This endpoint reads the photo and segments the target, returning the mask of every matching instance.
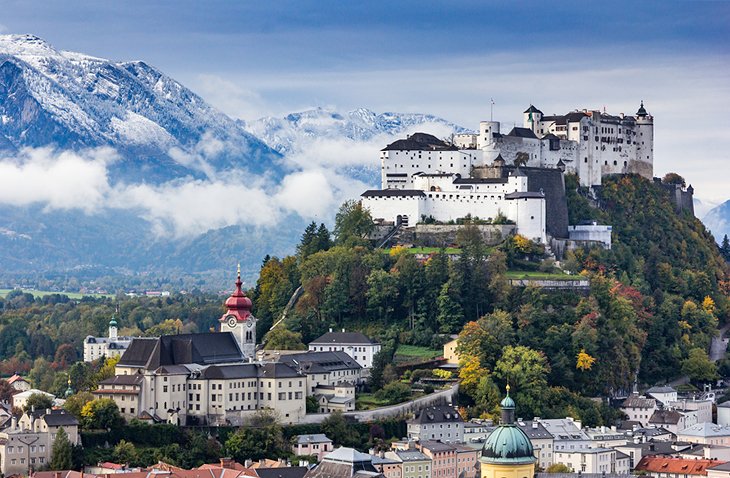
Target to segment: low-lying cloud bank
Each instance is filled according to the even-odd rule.
[[[88,214],[106,214],[112,209],[132,210],[151,222],[157,235],[196,236],[209,230],[235,225],[246,225],[262,228],[279,226],[284,218],[294,213],[307,220],[331,223],[338,207],[345,200],[358,197],[366,189],[377,186],[379,175],[378,151],[394,138],[383,133],[367,141],[356,141],[344,138],[314,138],[298,143],[294,151],[285,158],[290,170],[279,183],[271,185],[250,177],[243,171],[216,171],[206,162],[224,149],[209,138],[191,154],[172,150],[170,156],[182,164],[196,163],[196,168],[205,171],[207,179],[178,179],[158,185],[143,183],[112,183],[109,169],[121,158],[112,148],[97,148],[76,152],[54,150],[50,148],[27,148],[12,156],[0,156],[0,204],[15,206],[43,205],[45,211],[78,209]],[[372,180],[354,180],[352,172],[357,169],[369,171]],[[430,131],[446,137],[446,129],[425,125],[416,129]]]

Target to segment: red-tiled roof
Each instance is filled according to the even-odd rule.
[[[701,459],[685,459],[657,456],[644,456],[635,468],[635,471],[646,471],[650,473],[662,473],[677,474],[699,476],[707,476],[707,468],[724,463],[724,461]]]

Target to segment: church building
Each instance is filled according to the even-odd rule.
[[[483,447],[481,453],[480,462],[481,478],[530,478],[534,477],[536,460],[532,443],[524,431],[515,424],[515,402],[509,395],[509,384],[506,397],[501,401],[501,425],[490,434]]]

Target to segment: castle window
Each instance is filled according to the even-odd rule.
[[[614,166],[618,165],[617,164],[617,162],[615,159],[613,162]]]

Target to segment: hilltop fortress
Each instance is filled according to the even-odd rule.
[[[646,110],[642,102],[635,116],[611,115],[595,110],[578,110],[562,115],[546,116],[532,104],[525,112],[523,126],[512,128],[508,134],[502,134],[500,122],[481,121],[478,133],[456,134],[451,141],[443,141],[429,134],[418,133],[390,144],[380,152],[382,189],[365,191],[362,196],[364,205],[369,209],[374,219],[406,226],[425,221],[450,222],[467,216],[493,222],[515,224],[517,232],[539,242],[547,242],[547,236],[563,238],[569,237],[563,173],[576,173],[582,186],[593,187],[600,186],[603,175],[636,173],[651,179],[653,175],[653,118]]]

